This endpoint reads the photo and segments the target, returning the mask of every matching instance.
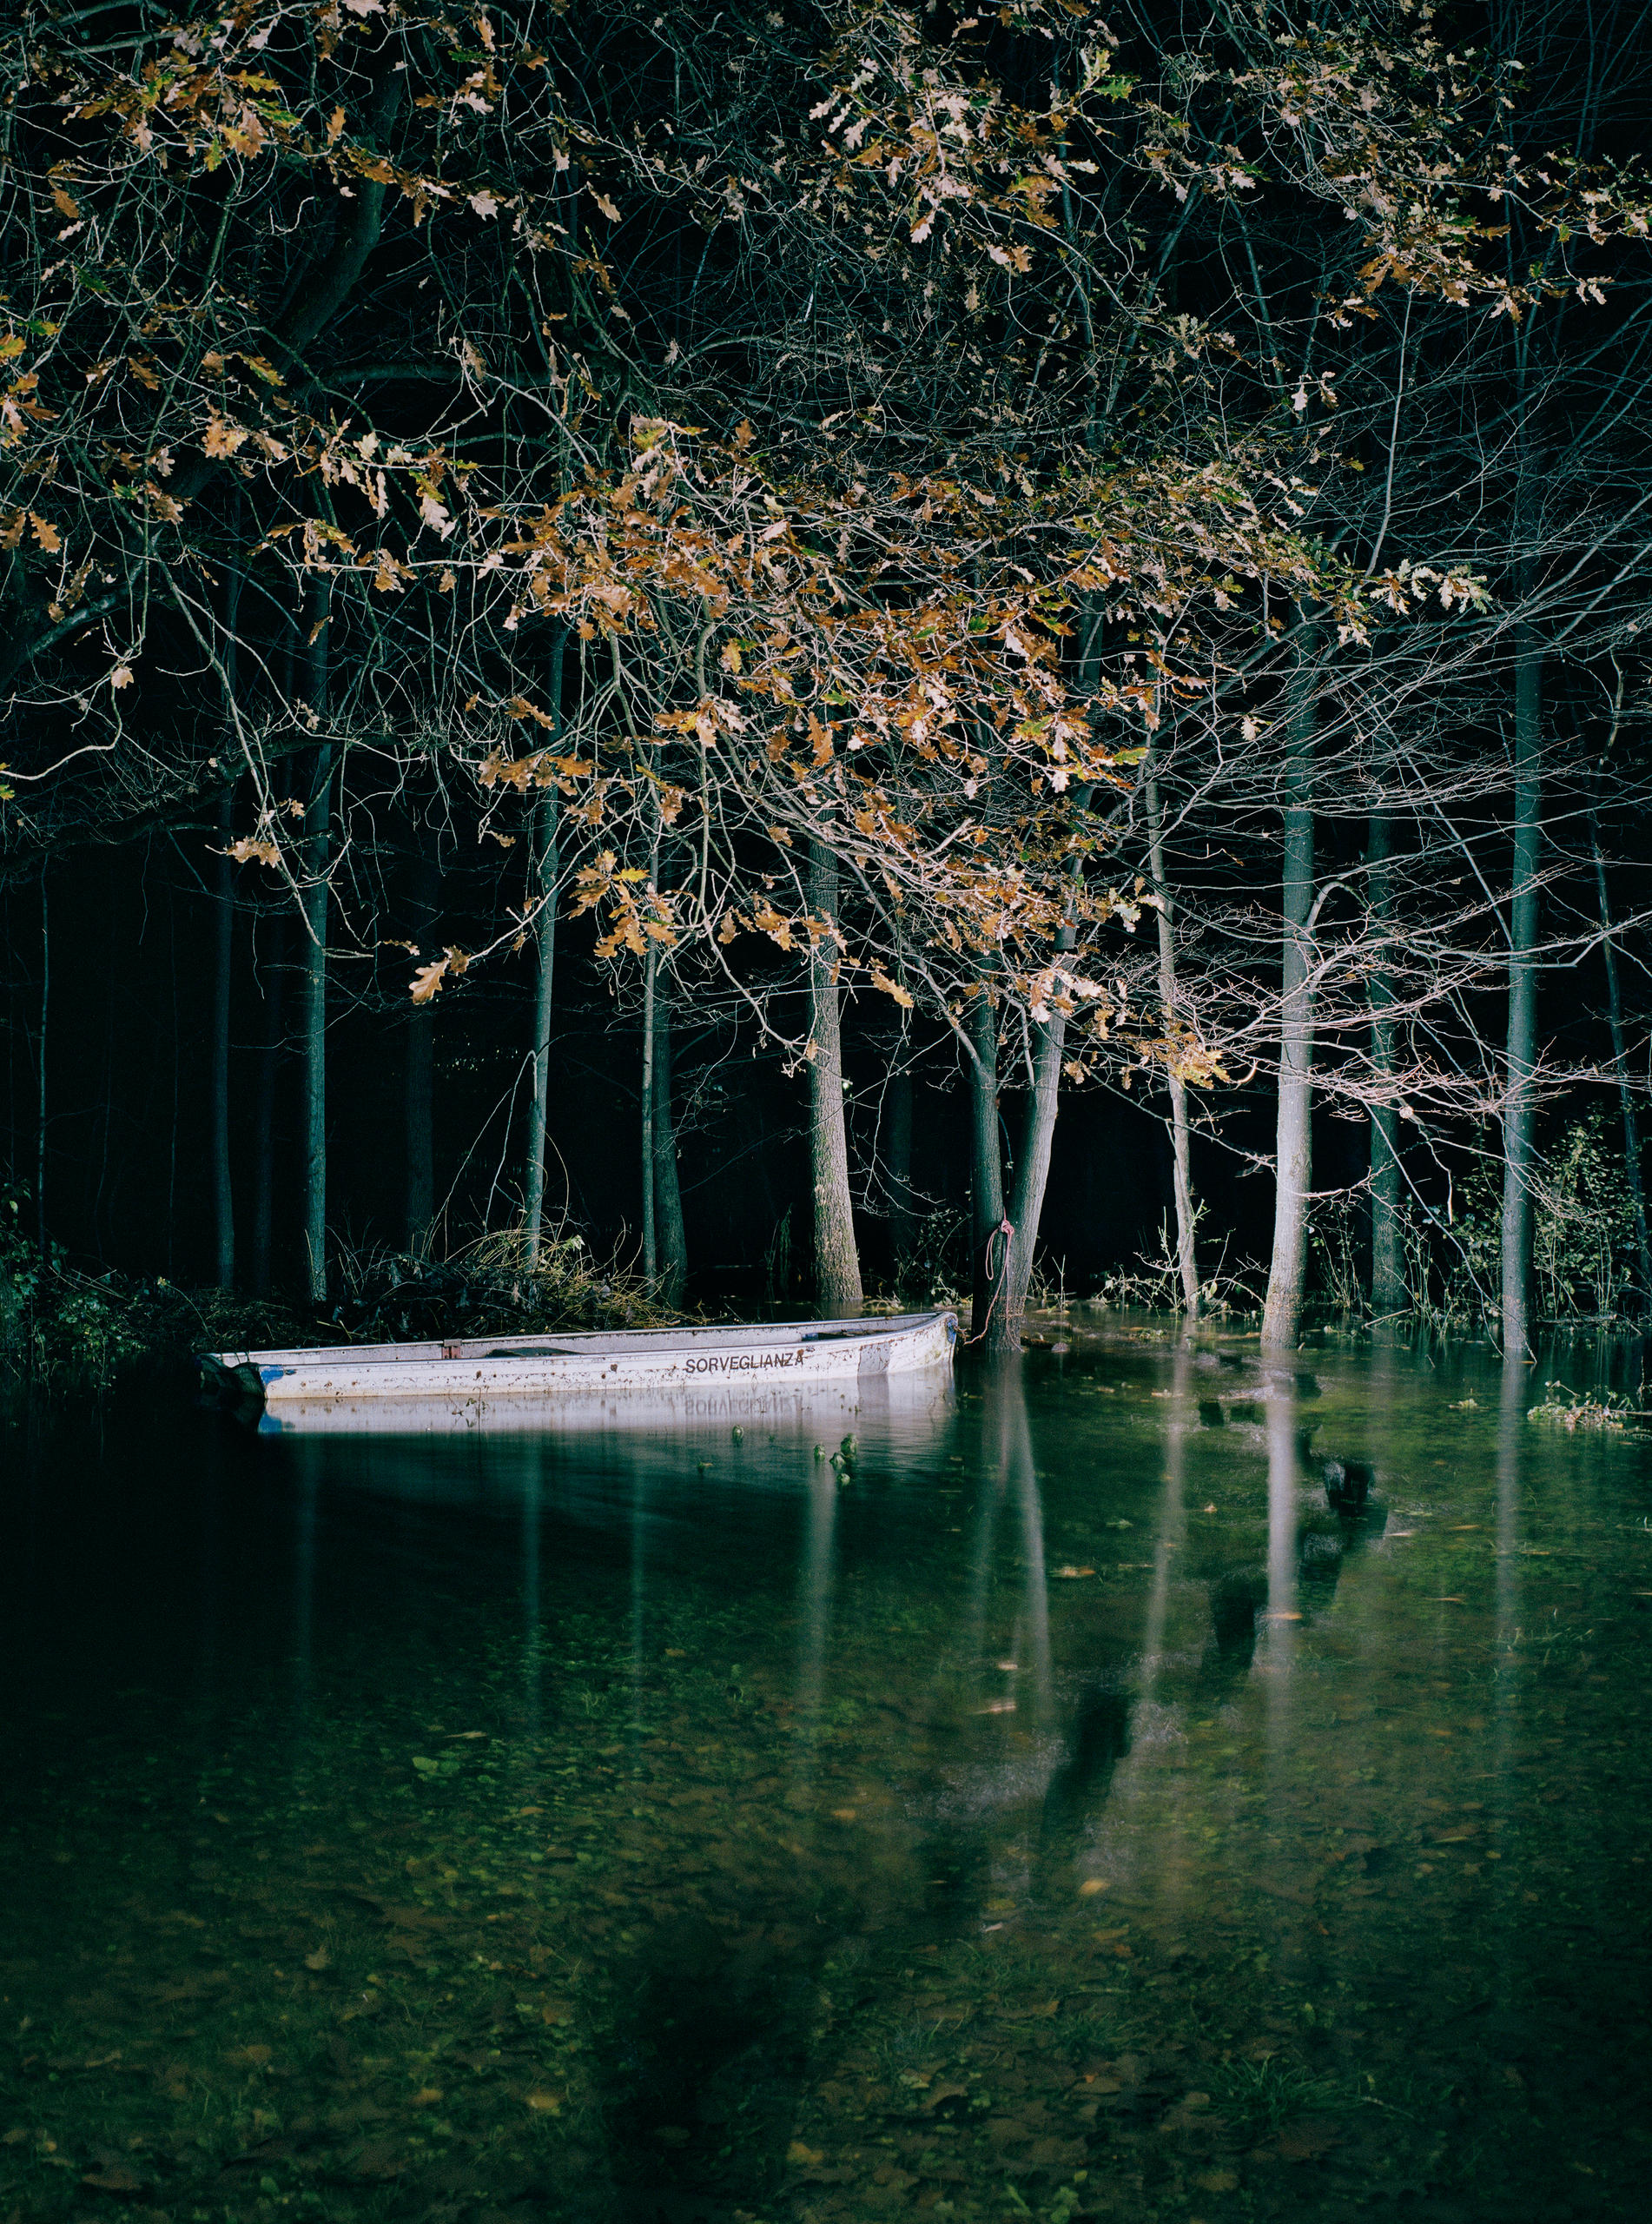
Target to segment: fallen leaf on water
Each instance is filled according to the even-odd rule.
[[[836,1808],[830,1810],[831,1818],[841,1823],[853,1823],[857,1817],[857,1810],[853,1807]]]
[[[559,2115],[563,2105],[561,2095],[548,2090],[537,2089],[526,2095],[526,2105],[535,2112]]]
[[[314,1972],[319,1972],[330,1966],[331,1957],[328,1949],[323,1944],[304,1957],[304,1967]]]
[[[1094,1877],[1083,1879],[1078,1889],[1080,1896],[1087,1897],[1100,1893],[1108,1889],[1109,1880]]]
[[[1054,1572],[1058,1578],[1074,1579],[1092,1576],[1095,1573],[1094,1566],[1067,1565],[1057,1568]]]
[[[412,2104],[416,2107],[430,2106],[440,2102],[445,2095],[440,2088],[425,2088],[413,2094]]]
[[[81,2181],[84,2187],[115,2195],[129,2197],[145,2190],[147,2181],[125,2164],[116,2163],[102,2170],[83,2174]]]

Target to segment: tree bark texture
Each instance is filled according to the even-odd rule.
[[[1185,1316],[1191,1321],[1199,1316],[1200,1295],[1194,1248],[1195,1214],[1191,1183],[1190,1137],[1186,1084],[1172,1066],[1167,1068],[1178,1266]],[[1146,800],[1148,823],[1150,869],[1156,897],[1160,996],[1167,1039],[1173,1044],[1177,994],[1174,954],[1173,904],[1164,861],[1161,804],[1153,753],[1150,748],[1146,763]]]
[[[306,917],[304,1035],[305,1080],[305,1250],[307,1294],[314,1303],[324,1303],[327,1296],[327,1147],[326,1095],[327,943],[331,840],[332,746],[325,741],[318,747],[306,825]],[[310,710],[325,724],[328,689],[330,586],[324,575],[312,591],[307,613],[313,634],[307,659],[307,692]]]
[[[672,1049],[671,1012],[668,981],[663,976],[656,982],[653,1071],[653,1181],[660,1294],[665,1303],[674,1307],[681,1302],[688,1268],[672,1107]]]
[[[254,1294],[268,1295],[271,1280],[274,1166],[274,1109],[283,1041],[282,1009],[287,929],[287,915],[281,911],[273,920],[265,1003],[264,1038],[260,1057],[254,1142],[254,1212],[251,1280]]]
[[[1048,1017],[1033,1023],[1034,1076],[1008,1217],[1012,1226],[1001,1318],[995,1314],[986,1340],[988,1350],[1018,1347],[1041,1224],[1057,1111],[1066,1028],[1066,1016],[1052,1009]]]
[[[828,934],[812,945],[809,960],[810,1125],[816,1301],[823,1317],[857,1315],[862,1304],[862,1289],[851,1208],[837,983],[834,978],[836,946]],[[808,884],[809,908],[815,918],[829,926],[835,923],[838,895],[837,865],[830,851],[817,841],[810,840]]]
[[[887,1096],[889,1137],[887,1151],[891,1257],[896,1269],[910,1254],[915,1229],[912,1193],[913,1088],[911,1073],[901,1069],[890,1076]],[[907,1044],[903,1036],[897,1042],[895,1056],[903,1056]]]
[[[43,1259],[47,1256],[46,1181],[48,1119],[48,1048],[50,1003],[50,943],[47,863],[43,858],[40,877],[40,901],[42,967],[37,1046],[37,1072],[36,1213],[38,1248]]]
[[[655,1126],[656,1115],[656,1089],[655,1079],[657,957],[657,946],[651,937],[644,955],[641,1089],[640,1093],[641,1126],[640,1175],[642,1198],[643,1270],[645,1280],[652,1285],[657,1275],[658,1256],[656,1201],[657,1179]]]
[[[969,1033],[973,1055],[968,1062],[971,1123],[971,1218],[972,1286],[971,1342],[985,1340],[995,1324],[1007,1318],[1006,1281],[1010,1256],[1005,1211],[997,1082],[997,1015],[983,976],[969,1010]]]
[[[1622,997],[1604,863],[1596,821],[1591,812],[1591,840],[1602,933],[1602,950],[1608,990],[1608,1009],[1624,1143],[1624,1169],[1633,1207],[1641,1313],[1643,1319],[1652,1306],[1652,1245],[1649,1241],[1641,1162],[1640,1139],[1629,1073]]]
[[[1403,1177],[1398,1149],[1399,1113],[1392,1095],[1395,1069],[1395,1040],[1391,1009],[1394,1000],[1393,979],[1384,957],[1391,938],[1391,822],[1386,811],[1371,815],[1368,839],[1368,910],[1377,957],[1370,980],[1371,1066],[1378,1089],[1370,1113],[1371,1248],[1371,1300],[1373,1314],[1381,1318],[1404,1311],[1411,1302],[1404,1274],[1401,1239]]]
[[[225,788],[219,808],[219,853],[215,860],[215,968],[210,1057],[210,1130],[217,1285],[222,1291],[233,1290],[235,1280],[235,1234],[230,1146],[229,1068],[235,909],[232,861],[228,853],[232,837],[233,784]],[[226,581],[222,669],[227,727],[232,723],[238,678],[238,624],[241,577],[239,566],[232,562]],[[234,512],[239,527],[240,501]]]
[[[525,1233],[529,1268],[538,1265],[542,1244],[548,1117],[549,1049],[552,1017],[556,947],[556,897],[559,871],[559,791],[554,783],[545,791],[535,814],[536,874],[541,906],[535,922],[538,956],[532,1047],[533,1066],[525,1185]],[[558,626],[552,637],[547,688],[551,719],[546,742],[552,745],[560,738],[564,666],[567,630]]]
[[[1310,628],[1301,635],[1290,680],[1284,790],[1280,1052],[1276,1133],[1276,1208],[1271,1266],[1261,1333],[1264,1347],[1289,1347],[1298,1341],[1305,1283],[1312,1171],[1312,956],[1309,925],[1313,900],[1314,858],[1312,790],[1315,711],[1314,665],[1318,639]]]
[[[407,1017],[405,1042],[404,1098],[405,1201],[406,1240],[409,1253],[424,1256],[430,1249],[434,1231],[434,1044],[436,1000],[413,1007]],[[440,864],[434,836],[423,828],[414,830],[416,847],[413,868],[413,930],[421,946],[433,936],[440,899]]]
[[[1542,847],[1541,712],[1542,651],[1535,629],[1524,624],[1517,629],[1515,652],[1515,778],[1505,1087],[1503,1127],[1504,1175],[1502,1221],[1501,1336],[1505,1357],[1521,1358],[1530,1353],[1530,1286],[1532,1234],[1531,1191],[1535,1112],[1536,998],[1538,918],[1538,870]]]

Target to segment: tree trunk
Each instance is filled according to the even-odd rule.
[[[911,1073],[902,1068],[890,1076],[887,1100],[889,1113],[888,1174],[891,1258],[897,1276],[902,1261],[909,1256],[915,1231],[912,1195],[913,1085]],[[902,1056],[906,1046],[904,1036],[898,1040],[895,1056]]]
[[[215,970],[211,1050],[211,1142],[217,1286],[227,1292],[234,1289],[235,1278],[235,1238],[230,1156],[229,1061],[232,989],[234,892],[231,859],[221,852],[216,859]],[[218,820],[221,851],[226,853],[232,836],[231,793],[227,788],[221,799]]]
[[[1314,838],[1312,811],[1316,634],[1304,630],[1291,676],[1284,785],[1283,937],[1276,1152],[1276,1208],[1272,1253],[1261,1333],[1264,1347],[1292,1347],[1298,1341],[1305,1273],[1308,1208],[1312,1181],[1312,1061],[1314,1018],[1309,923],[1313,898]]]
[[[997,1016],[983,975],[969,1011],[969,1034],[974,1054],[968,1064],[971,1113],[971,1245],[973,1270],[970,1342],[984,1341],[994,1326],[1007,1318],[1006,1280],[1010,1256],[1006,1229],[997,1084]]]
[[[1185,1314],[1190,1321],[1199,1317],[1200,1296],[1194,1248],[1194,1209],[1191,1187],[1190,1140],[1186,1084],[1171,1064],[1166,1070],[1170,1098],[1178,1264]],[[1160,992],[1166,1037],[1173,1048],[1176,996],[1172,904],[1164,862],[1161,808],[1153,751],[1150,747],[1146,764],[1146,799],[1148,822],[1150,868],[1156,896]]]
[[[653,1089],[653,1182],[660,1274],[660,1294],[668,1307],[680,1306],[688,1268],[671,1102],[672,1082],[671,1019],[668,983],[657,980],[654,1024]]]
[[[1608,1009],[1624,1142],[1624,1169],[1633,1207],[1641,1313],[1643,1319],[1652,1304],[1652,1261],[1641,1166],[1640,1139],[1629,1076],[1622,1007],[1605,870],[1596,814],[1590,811],[1590,831],[1602,934],[1602,949],[1608,990]]]
[[[823,1317],[857,1315],[862,1304],[862,1289],[853,1222],[844,1102],[838,990],[835,978],[835,943],[824,937],[811,947],[809,961],[810,1124],[816,1301]],[[835,924],[838,890],[836,861],[823,844],[810,839],[808,902],[816,921]]]
[[[549,1047],[552,1016],[556,943],[556,894],[559,871],[559,791],[554,783],[545,790],[535,815],[535,842],[540,909],[535,921],[538,956],[532,1037],[533,1081],[530,1106],[525,1189],[526,1256],[529,1268],[538,1265],[542,1243],[548,1113]],[[557,627],[552,633],[547,688],[552,721],[547,740],[553,745],[560,737],[566,627]]]
[[[37,1054],[37,1103],[36,1213],[38,1248],[43,1260],[49,1254],[46,1223],[46,1174],[48,1115],[48,1045],[50,988],[50,915],[46,861],[43,859],[40,876],[40,900],[42,969]]]
[[[432,1245],[435,1214],[433,1119],[435,1001],[412,1009],[406,1023],[404,1090],[405,1188],[406,1237],[408,1252],[417,1256],[427,1255]],[[432,834],[420,827],[415,831],[413,928],[421,945],[433,935],[440,897],[440,865]]]
[[[1370,1116],[1371,1245],[1371,1301],[1374,1315],[1384,1317],[1404,1312],[1411,1302],[1403,1272],[1401,1236],[1402,1175],[1398,1147],[1399,1115],[1392,1094],[1395,1069],[1394,1029],[1391,1012],[1394,999],[1393,982],[1384,960],[1391,937],[1391,823],[1387,812],[1378,811],[1370,820],[1368,911],[1377,954],[1370,983],[1371,1062],[1378,1092]]]
[[[278,912],[272,924],[273,948],[268,966],[270,985],[266,997],[265,1033],[260,1060],[254,1148],[254,1210],[252,1285],[254,1294],[267,1296],[270,1286],[274,1175],[274,1105],[283,1041],[281,1011],[287,926],[286,914]]]
[[[655,1134],[656,1108],[655,1073],[657,946],[650,937],[644,956],[642,1069],[640,1095],[643,1268],[645,1280],[651,1285],[656,1281],[658,1266],[656,1206],[657,1177]]]
[[[228,848],[232,837],[234,783],[226,785],[219,810],[219,854],[216,859],[215,950],[210,1069],[210,1125],[217,1284],[221,1290],[233,1290],[235,1278],[235,1238],[230,1155],[229,1082],[234,916],[234,879]],[[241,577],[238,563],[233,561],[226,577],[222,670],[227,730],[233,727],[238,679],[238,620]],[[241,505],[238,494],[234,509],[235,530],[240,533]]]
[[[1012,1225],[1001,1307],[995,1317],[986,1340],[988,1350],[1018,1348],[1039,1233],[1058,1106],[1066,1024],[1066,1016],[1053,1009],[1045,1020],[1034,1022],[1034,1084],[1027,1111],[1008,1218]]]
[[[327,1294],[327,1172],[326,1083],[327,944],[331,834],[332,746],[325,742],[317,749],[311,796],[306,817],[307,855],[304,1041],[306,1088],[305,1153],[305,1237],[307,1292],[313,1303],[324,1304]],[[329,676],[330,583],[324,576],[316,582],[310,597],[308,614],[313,635],[307,656],[307,693],[310,711],[325,723]]]
[[[1515,783],[1505,1092],[1503,1123],[1505,1166],[1502,1217],[1501,1334],[1505,1357],[1523,1358],[1530,1350],[1529,1295],[1532,1236],[1531,1187],[1535,1102],[1536,965],[1538,909],[1537,874],[1541,851],[1541,648],[1534,628],[1523,624],[1517,629],[1515,655]]]

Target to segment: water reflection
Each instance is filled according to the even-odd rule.
[[[50,2045],[0,2058],[5,2122],[50,2125],[90,2223],[105,2148],[175,2214],[266,2224],[318,2188],[333,2224],[542,2213],[549,2224],[815,2214],[843,2224],[889,2212],[1302,2218],[1398,2203],[1444,2218],[1637,2210],[1635,2142],[1651,2057],[1642,1849],[1652,1464],[1630,1440],[1538,1436],[1522,1373],[1328,1352],[1314,1384],[1270,1373],[1252,1346],[1191,1349],[1123,1335],[1080,1347],[1057,1379],[1036,1360],[965,1378],[962,1400],[697,1413],[667,1429],[210,1438],[173,1419],[111,1435],[100,1468],[67,1431],[53,1466],[1,1473],[17,1541],[41,1524],[3,1724],[17,1852],[0,1932],[0,1992]],[[46,2224],[63,2208],[32,2137],[0,2149],[0,2198]],[[855,1435],[850,1473],[814,1455]]]

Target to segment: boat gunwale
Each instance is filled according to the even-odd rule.
[[[400,1343],[231,1350],[198,1354],[201,1363],[230,1374],[242,1368],[288,1367],[332,1362],[351,1367],[421,1365],[474,1360],[525,1358],[589,1358],[599,1352],[612,1357],[638,1356],[673,1349],[759,1349],[790,1340],[807,1345],[843,1344],[915,1335],[956,1316],[953,1307],[938,1307],[920,1313],[838,1320],[711,1324],[609,1331],[540,1332],[524,1335],[445,1340],[424,1339]]]

